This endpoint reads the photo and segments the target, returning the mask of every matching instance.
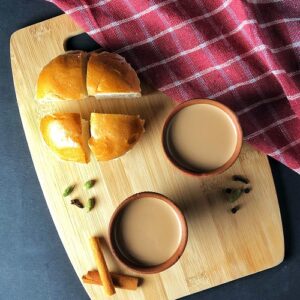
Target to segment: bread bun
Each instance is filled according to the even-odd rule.
[[[122,97],[137,97],[141,96],[140,82],[136,73],[132,67],[126,61],[126,59],[115,53],[103,52],[97,53],[97,52],[90,55],[87,66],[87,90],[89,95],[97,98]]]
[[[82,123],[85,120],[81,120],[80,114],[76,113],[57,113],[49,115],[42,118],[40,124],[40,130],[43,138],[45,142],[48,146],[60,159],[64,160],[77,162],[84,163],[88,163],[88,157],[85,144],[86,142],[84,138]]]
[[[108,114],[92,113],[90,121],[91,138],[89,139],[88,143],[91,150],[96,157],[98,161],[107,161],[122,156],[135,145],[143,133],[144,131],[144,121],[138,117],[140,116],[115,114]]]
[[[83,99],[87,97],[86,84],[86,68],[87,54],[82,51],[71,51],[58,56],[49,62],[41,71],[38,78],[36,90],[36,100],[44,101],[79,100]]]

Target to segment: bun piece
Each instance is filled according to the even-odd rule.
[[[41,71],[38,78],[36,90],[36,100],[43,101],[80,100],[87,97],[86,84],[86,72],[87,54],[82,51],[71,51],[58,56],[49,62]]]
[[[122,97],[140,97],[141,95],[140,82],[136,73],[132,67],[126,62],[125,58],[115,53],[103,52],[99,53],[95,52],[90,54],[87,66],[87,82],[86,80],[88,94],[97,98]]]
[[[90,123],[91,137],[88,142],[90,148],[98,161],[107,161],[121,156],[131,149],[132,149],[144,132],[144,121],[138,116],[133,115],[111,114],[92,113],[91,116]]]
[[[45,142],[48,146],[60,159],[64,160],[77,162],[84,163],[88,163],[88,158],[87,154],[85,150],[83,129],[82,128],[82,121],[79,113],[56,113],[54,114],[48,115],[42,118],[40,124],[40,130],[43,138]]]

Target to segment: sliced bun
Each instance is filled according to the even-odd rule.
[[[107,161],[122,156],[135,145],[143,133],[144,131],[144,121],[138,117],[140,116],[115,114],[108,114],[92,113],[90,123],[91,137],[88,142],[90,149],[99,161]]]
[[[84,163],[88,163],[88,157],[86,149],[86,142],[85,137],[83,131],[82,122],[86,121],[81,119],[80,114],[76,113],[56,113],[43,117],[40,123],[40,130],[43,138],[45,142],[48,146],[60,159],[64,160],[77,162]]]
[[[87,66],[87,90],[89,95],[98,98],[123,97],[137,97],[141,96],[140,82],[136,73],[132,67],[126,62],[125,58],[115,53],[103,52],[97,53],[97,52],[90,55]]]
[[[79,100],[83,99],[87,97],[86,84],[86,72],[87,54],[82,51],[71,51],[58,56],[49,62],[41,71],[38,78],[36,90],[36,100],[44,101]]]

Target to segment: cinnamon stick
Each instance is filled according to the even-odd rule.
[[[102,252],[99,239],[96,237],[92,237],[90,240],[90,244],[94,257],[97,267],[103,286],[104,291],[107,295],[111,295],[115,294],[115,290],[110,273],[106,264],[104,256]]]
[[[138,286],[138,284],[139,278],[127,275],[124,275],[115,273],[111,273],[111,276],[114,286],[123,289],[132,290],[136,290]],[[88,271],[88,273],[82,277],[83,282],[89,284],[93,284],[102,285],[102,282],[100,278],[99,274],[97,270],[93,270],[95,271]]]

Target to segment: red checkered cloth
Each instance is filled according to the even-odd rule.
[[[138,72],[139,76],[178,102],[194,98],[207,98],[216,99],[232,108],[239,116],[246,141],[283,163],[300,174],[300,69],[299,65],[300,49],[300,1],[290,0],[228,0],[224,1],[216,0],[177,0],[152,1],[140,0],[51,0],[68,14],[96,41],[105,48],[125,56]]]

